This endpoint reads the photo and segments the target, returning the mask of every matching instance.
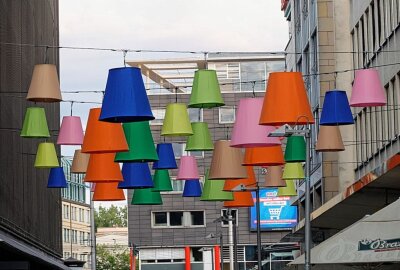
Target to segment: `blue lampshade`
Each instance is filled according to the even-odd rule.
[[[151,188],[154,186],[153,183],[152,178],[149,167],[147,163],[124,163],[122,169],[122,173],[124,181],[118,184],[118,188],[123,189],[132,189],[147,188]]]
[[[68,185],[67,184],[64,172],[62,167],[56,167],[50,169],[50,173],[49,175],[47,188],[67,188]]]
[[[110,68],[108,76],[104,98],[103,100],[101,114],[99,120],[107,122],[127,122],[148,121],[154,119],[143,81],[140,69],[135,67],[124,67],[111,69]]]
[[[153,163],[153,169],[177,169],[177,165],[173,150],[172,144],[170,143],[159,143],[157,146],[157,152],[159,160]]]
[[[182,197],[201,197],[202,192],[200,183],[198,179],[194,180],[186,180],[185,182],[184,189]]]
[[[352,114],[347,96],[345,91],[339,90],[333,90],[326,92],[323,105],[320,121],[320,125],[347,125],[354,124],[354,120]]]

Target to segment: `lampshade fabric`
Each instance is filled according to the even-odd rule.
[[[30,85],[26,99],[30,101],[37,102],[58,102],[62,100],[60,86],[56,66],[52,64],[36,64],[34,68]]]
[[[24,120],[22,129],[20,135],[21,137],[30,138],[46,138],[50,137],[46,116],[44,108],[38,107],[31,107],[27,108]]]

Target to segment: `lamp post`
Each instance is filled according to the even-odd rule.
[[[212,239],[219,238],[220,246],[220,257],[221,255],[220,262],[220,269],[223,270],[223,236],[222,232],[218,232],[217,234],[211,233],[206,236],[205,239]]]

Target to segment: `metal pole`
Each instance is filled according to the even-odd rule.
[[[256,192],[256,204],[257,228],[257,248],[258,258],[257,256],[258,264],[258,269],[260,270],[262,269],[261,246],[261,234],[260,215],[260,188],[258,184],[257,183]]]
[[[305,135],[306,143],[306,147],[305,180],[305,270],[310,270],[311,268],[311,228],[310,215],[311,211],[310,200],[310,129],[307,127]]]
[[[223,270],[224,265],[223,262],[224,262],[223,259],[224,258],[223,255],[224,255],[223,248],[223,235],[221,231],[220,236],[220,257],[221,255],[220,262],[221,270]]]
[[[91,223],[90,231],[91,235],[91,268],[92,270],[96,270],[96,242],[95,227],[94,210],[93,193],[94,192],[90,191],[90,211],[91,217],[90,215]]]
[[[233,255],[234,255],[233,248],[233,231],[232,216],[231,211],[228,211],[228,230],[229,256],[229,260],[230,270],[234,270],[234,266]]]
[[[237,246],[237,231],[236,218],[237,217],[233,218],[233,238],[234,256],[234,268],[235,270],[239,270],[238,263]]]

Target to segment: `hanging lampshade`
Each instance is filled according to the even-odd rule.
[[[225,180],[210,180],[208,177],[208,172],[207,170],[203,189],[203,191],[200,200],[203,201],[229,201],[233,200],[233,193],[228,191],[224,191]]]
[[[175,103],[171,104],[167,104],[166,111],[161,132],[161,136],[189,136],[193,135],[193,131],[190,123],[189,116],[187,110],[186,104],[182,103]]]
[[[189,104],[189,108],[210,108],[223,106],[224,102],[221,93],[218,80],[216,71],[214,70],[202,69],[195,72]]]
[[[30,85],[26,99],[30,101],[37,102],[58,102],[62,100],[60,86],[57,73],[57,69],[55,65],[49,64],[39,64],[35,65]]]
[[[68,185],[67,184],[64,172],[62,167],[56,167],[50,169],[50,173],[49,175],[47,188],[67,188]]]
[[[121,201],[125,200],[125,196],[123,190],[117,188],[118,184],[118,182],[110,182],[106,183],[96,183],[95,187],[94,188],[93,199],[91,200],[96,201]]]
[[[237,208],[250,207],[254,206],[254,201],[252,195],[250,191],[247,191],[243,192],[232,192],[234,197],[233,201],[224,201],[224,202],[223,206],[226,208]]]
[[[240,149],[236,148],[230,147],[230,140],[220,140],[215,142],[215,149],[214,149],[210,168],[209,175],[209,179],[238,179],[247,177],[247,175],[245,167],[241,166],[243,161],[243,154]]]
[[[86,173],[90,156],[91,155],[82,153],[80,149],[76,150],[75,150],[71,168],[71,173]]]
[[[169,191],[173,191],[173,189],[171,181],[168,170],[164,169],[162,170],[155,170],[155,173],[153,177],[154,186],[153,191],[165,192]]]
[[[111,69],[109,71],[102,107],[100,118],[100,121],[112,122],[117,123],[126,122],[147,121],[155,119],[152,113],[150,105],[144,85],[140,68],[134,67],[123,67]]]
[[[333,152],[344,151],[345,149],[342,139],[339,127],[337,126],[320,126],[317,143],[316,144],[316,151],[319,152]]]
[[[281,140],[276,137],[267,137],[270,132],[275,130],[275,127],[270,126],[260,125],[259,122],[260,117],[263,103],[263,98],[245,98],[240,100],[232,133],[231,146],[234,147],[257,147],[279,145],[281,144]]]
[[[260,119],[260,124],[265,125],[280,126],[285,124],[296,125],[302,125],[314,123],[314,119],[308,99],[301,72],[273,72],[269,74],[268,83]]]
[[[345,91],[337,90],[326,91],[320,120],[320,125],[348,125],[354,123],[353,117],[348,100],[347,95]]]
[[[186,144],[186,151],[209,151],[214,149],[213,142],[212,142],[210,133],[208,128],[208,124],[204,122],[193,122],[195,123],[191,123],[193,134],[192,136],[188,136]]]
[[[59,167],[59,163],[57,155],[54,144],[49,142],[44,142],[39,144],[38,148],[34,165],[34,167],[39,168],[50,168]]]
[[[149,167],[147,163],[124,163],[122,167],[122,173],[124,181],[119,183],[118,188],[125,189],[149,188],[154,187]]]
[[[198,171],[197,162],[194,156],[182,156],[180,160],[180,166],[179,164],[178,174],[176,178],[178,180],[190,180],[199,179],[200,177]]]
[[[82,145],[84,136],[80,117],[76,116],[64,116],[62,122],[59,133],[58,137],[57,144],[62,145]]]
[[[296,135],[288,137],[285,152],[284,158],[286,162],[305,162],[306,160],[306,144],[305,140],[303,136],[297,136]]]
[[[264,187],[282,187],[286,186],[286,182],[282,179],[283,169],[282,171],[282,166],[269,166],[265,169],[267,169],[267,174],[266,172]]]
[[[292,180],[305,179],[305,176],[303,167],[302,163],[298,162],[293,162],[289,163],[286,163],[283,170],[283,174],[282,179],[287,180]]]
[[[255,187],[257,182],[254,171],[253,166],[247,166],[246,168],[248,177],[240,179],[227,179],[225,182],[223,189],[225,191],[231,191],[236,187],[241,184],[247,187]],[[240,192],[242,191],[237,191]]]
[[[146,188],[142,189],[135,189],[133,193],[131,204],[134,205],[161,205],[163,204],[162,199],[160,192],[154,191],[153,192],[153,188]]]
[[[183,192],[182,197],[201,197],[202,192],[201,187],[199,180],[200,179],[195,179],[193,180],[189,180],[185,181],[184,188]]]
[[[277,144],[277,146],[262,147],[246,148],[245,151],[245,155],[244,160],[242,164],[245,166],[269,166],[282,165],[285,163],[281,146]]]
[[[156,149],[159,160],[154,162],[153,164],[153,168],[154,170],[165,169],[177,169],[177,165],[172,145],[171,143],[158,143],[157,145],[157,149]]]
[[[284,187],[278,187],[277,197],[283,197],[288,196],[290,197],[297,196],[297,192],[296,190],[294,181],[289,180],[285,180],[286,184],[286,186]]]
[[[387,100],[386,98],[385,91],[381,82],[378,70],[374,69],[366,69],[362,70],[355,70],[355,76],[352,90],[352,94],[350,100],[350,106],[355,107],[365,107],[382,106],[386,105]]]
[[[111,123],[103,122],[98,120],[100,115],[101,108],[92,108],[90,110],[85,134],[81,151],[84,153],[107,153],[128,151],[128,147],[122,126],[118,123]]]
[[[115,162],[148,162],[157,161],[158,158],[155,147],[154,142],[148,121],[142,121],[140,122],[125,123],[122,125],[125,134],[126,140],[128,143],[129,151],[125,152],[120,152],[116,154]]]
[[[44,108],[36,107],[31,107],[27,108],[20,136],[22,137],[31,138],[46,138],[50,137],[46,116]]]
[[[95,183],[104,182],[123,182],[123,177],[120,169],[119,164],[114,162],[115,153],[103,153],[101,154],[91,154],[90,156],[86,174],[84,180],[86,182],[97,182]]]

